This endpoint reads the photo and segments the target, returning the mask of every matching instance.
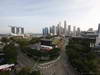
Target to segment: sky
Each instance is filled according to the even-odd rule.
[[[100,24],[100,0],[0,0],[0,33],[9,33],[10,31],[10,25],[15,26],[20,26],[25,28],[25,32],[28,33],[41,33],[43,27],[48,27],[53,25],[57,25],[60,21],[62,24],[63,27],[63,21],[66,20],[68,25],[76,26],[81,28],[81,30],[87,30],[89,28],[94,28],[95,31],[98,27],[99,22]]]

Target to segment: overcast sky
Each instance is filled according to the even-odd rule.
[[[11,25],[17,26],[21,26],[25,28],[25,32],[41,33],[43,27],[47,26],[47,27],[52,25],[56,25],[57,23],[62,22],[62,24],[64,20],[66,20],[68,25],[70,24],[70,25],[79,27],[83,30],[86,30],[91,27],[95,29],[97,29],[98,25],[99,22],[100,24],[100,0],[0,0],[0,33],[8,33],[10,30],[8,26]]]

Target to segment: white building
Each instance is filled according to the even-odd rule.
[[[11,29],[10,34],[14,36],[24,36],[24,28],[22,27],[10,26]]]

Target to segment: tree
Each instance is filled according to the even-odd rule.
[[[27,47],[29,44],[29,40],[25,39],[21,38],[23,39],[17,39],[16,42],[19,46],[19,47],[23,53],[24,52],[25,52],[27,48]]]
[[[88,73],[87,74],[95,73],[96,75],[96,69],[97,71],[96,66],[96,64],[94,62],[96,58],[96,56],[94,52],[92,51],[91,50],[90,45],[89,47],[90,40],[88,39],[72,39],[69,41],[69,45],[67,46],[66,47],[66,54],[68,55],[70,63],[71,63],[73,67],[77,68],[77,72],[78,71],[81,73],[86,73],[84,74]]]
[[[40,40],[41,38],[34,37],[30,40],[30,44],[34,44],[40,42]]]
[[[30,72],[30,69],[26,67],[25,67],[21,69],[20,72],[17,73],[17,75],[30,75],[29,70]]]
[[[27,67],[25,67],[21,69],[20,72],[17,73],[17,75],[41,75],[40,72],[41,71],[33,71],[31,74],[30,71],[31,69]]]
[[[6,56],[5,56],[9,64],[10,63],[16,63],[17,59],[17,48],[16,48],[14,43],[11,42],[11,43],[5,45],[4,49],[3,50]]]
[[[16,39],[16,43],[17,43],[21,46],[19,47],[24,47],[28,45],[29,45],[29,40],[25,39],[18,39],[17,41]]]
[[[29,75],[41,75],[40,72],[41,71],[34,71]]]
[[[2,72],[0,72],[0,75],[10,75],[10,72],[8,71],[4,72],[6,71]]]
[[[2,37],[1,39],[1,43],[2,42],[6,44],[9,42],[9,39],[5,37]]]

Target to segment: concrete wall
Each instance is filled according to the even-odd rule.
[[[56,68],[60,59],[60,55],[58,58],[52,61],[45,63],[40,64],[38,65],[38,69],[39,69],[42,75],[55,75],[56,71]]]

